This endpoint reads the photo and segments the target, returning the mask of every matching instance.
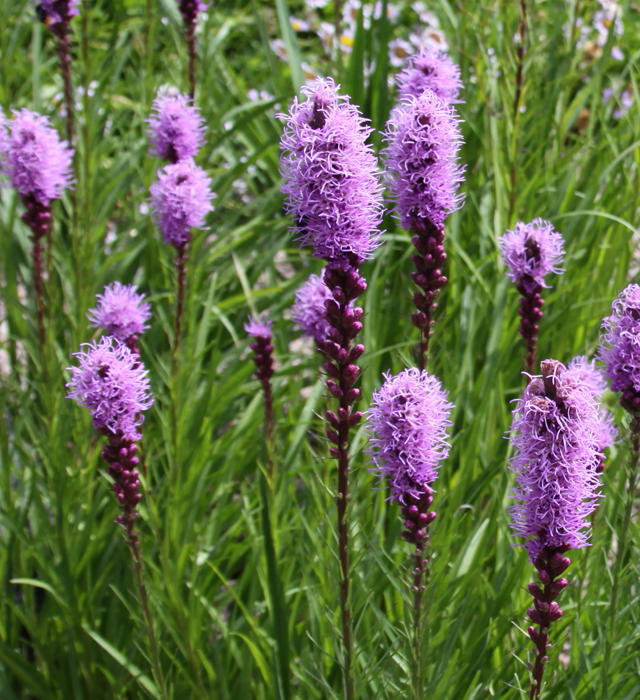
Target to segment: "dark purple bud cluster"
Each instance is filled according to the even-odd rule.
[[[404,539],[408,542],[416,545],[416,549],[424,550],[429,540],[428,526],[436,518],[436,513],[428,510],[433,502],[433,490],[424,485],[424,490],[420,498],[413,495],[406,498],[409,504],[403,506],[401,511],[404,518],[404,525],[406,529],[401,532]]]
[[[365,349],[363,344],[351,345],[362,328],[363,309],[351,305],[366,289],[366,282],[358,273],[358,260],[353,257],[351,261],[330,262],[325,269],[324,281],[332,296],[325,302],[325,319],[329,325],[324,350],[329,359],[323,365],[328,376],[327,387],[332,395],[339,400],[338,414],[327,410],[327,418],[332,428],[328,428],[326,432],[328,438],[335,446],[330,449],[332,456],[339,459],[348,446],[348,430],[359,423],[363,413],[353,411],[352,406],[360,396],[360,390],[354,387],[361,371],[355,363],[361,356]]]
[[[521,283],[516,286],[517,291],[521,294],[520,305],[518,310],[521,320],[519,332],[525,341],[526,347],[525,365],[526,371],[531,372],[534,370],[537,351],[537,344],[539,329],[539,322],[543,315],[542,307],[545,301],[541,298],[542,286],[538,284],[531,284]]]
[[[425,359],[428,351],[431,328],[433,321],[433,314],[437,306],[437,298],[441,289],[449,280],[441,273],[447,257],[444,251],[444,226],[438,226],[426,220],[415,219],[411,229],[414,234],[412,242],[418,252],[411,257],[417,271],[411,273],[412,280],[422,291],[414,293],[413,300],[417,311],[411,314],[411,319],[414,326],[419,329],[421,336],[419,348],[419,370],[424,369]]]
[[[109,441],[103,448],[101,456],[108,464],[107,472],[113,480],[112,488],[121,508],[122,514],[117,516],[116,521],[126,532],[128,541],[131,547],[136,548],[138,543],[139,533],[135,528],[135,522],[138,516],[137,506],[142,497],[139,491],[139,473],[137,469],[140,460],[136,455],[138,445],[120,435],[114,435],[107,430],[103,430]]]
[[[205,7],[204,3],[200,0],[179,0],[179,9],[186,27],[190,27],[195,26],[198,15]]]
[[[537,698],[540,692],[545,663],[548,662],[548,651],[551,647],[549,640],[549,629],[551,624],[561,618],[564,613],[560,609],[556,599],[568,584],[568,579],[561,577],[571,563],[564,553],[570,548],[564,546],[560,547],[545,547],[534,561],[534,565],[538,571],[538,577],[544,588],[532,582],[528,588],[534,599],[534,607],[527,610],[527,614],[533,624],[528,629],[528,633],[536,648],[535,653],[536,657],[532,669],[534,694],[531,696]],[[537,630],[534,625],[539,625]]]

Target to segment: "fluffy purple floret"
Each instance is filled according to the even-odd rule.
[[[204,170],[194,164],[192,158],[168,166],[158,171],[158,179],[150,188],[152,210],[157,224],[166,242],[176,247],[184,245],[190,238],[192,228],[204,229],[206,214],[213,210],[212,201],[215,195],[210,188],[211,182]]]
[[[499,239],[499,245],[504,262],[508,269],[507,275],[516,285],[521,283],[532,288],[536,286],[546,287],[544,277],[550,273],[560,274],[564,271],[559,267],[562,263],[564,255],[564,242],[561,234],[555,231],[552,224],[542,219],[536,219],[528,224],[517,222],[513,231],[508,231]]]
[[[120,342],[124,342],[133,336],[138,336],[150,327],[145,323],[151,318],[150,303],[144,302],[145,294],[137,294],[137,285],[123,285],[119,282],[115,282],[105,287],[103,294],[97,295],[98,303],[96,308],[88,311],[87,316],[91,322],[90,327],[102,327],[108,335],[112,336]]]
[[[460,76],[460,69],[445,52],[430,49],[426,49],[410,58],[407,66],[397,75],[396,80],[401,98],[412,97],[418,97],[424,93],[426,89],[430,89],[440,98],[446,102],[451,103],[460,102],[459,94],[463,86]]]
[[[616,392],[631,390],[636,393],[640,392],[640,286],[633,284],[626,287],[613,302],[611,315],[604,319],[602,325],[604,332],[599,350],[599,356],[606,366],[606,373],[611,382],[611,389]]]
[[[72,379],[66,386],[70,389],[67,397],[76,401],[89,410],[93,418],[93,424],[96,429],[106,429],[115,434],[121,433],[124,438],[130,440],[138,440],[141,436],[137,428],[143,421],[143,412],[153,404],[153,397],[150,392],[148,375],[138,355],[133,353],[124,345],[110,337],[103,337],[97,342],[82,345],[82,350],[74,355],[79,361],[79,367],[71,367]]]
[[[260,338],[269,341],[271,340],[273,334],[272,329],[273,321],[268,319],[265,313],[257,315],[257,317],[249,316],[248,321],[243,326],[248,335],[255,338]]]
[[[204,120],[196,107],[192,105],[188,96],[179,93],[158,96],[154,101],[151,115],[147,121],[149,125],[148,132],[150,143],[150,154],[174,162],[195,157],[201,147],[205,141],[204,137],[205,127]]]
[[[73,152],[66,141],[61,141],[57,133],[50,123],[49,118],[26,109],[13,112],[15,118],[7,123],[11,133],[0,145],[4,150],[4,156],[1,160],[2,171],[10,180],[13,187],[24,197],[32,197],[43,205],[48,205],[50,201],[61,197],[63,190],[73,184],[72,164]]]
[[[600,405],[602,382],[593,375],[582,357],[565,368],[561,363],[551,360],[541,362],[542,376],[532,378],[514,412],[510,438],[515,452],[509,467],[516,475],[516,486],[512,496],[519,502],[510,508],[514,533],[526,538],[526,546],[532,562],[545,546],[581,548],[589,545],[590,529],[589,516],[595,509],[600,496],[598,472],[602,464],[602,450],[603,421],[607,418]]]
[[[450,425],[450,414],[453,406],[447,400],[447,393],[437,378],[415,368],[409,368],[394,376],[389,373],[385,375],[385,382],[380,390],[374,392],[368,415],[369,446],[367,450],[376,466],[375,473],[390,484],[392,498],[399,503],[406,504],[409,496],[420,497],[435,480],[441,463],[448,455],[447,429]]]
[[[49,25],[54,24],[58,24],[71,19],[79,14],[79,0],[42,0],[37,3],[39,10],[43,15]]]
[[[325,318],[325,308],[326,301],[333,298],[332,294],[319,276],[312,274],[296,293],[293,309],[292,318],[298,329],[313,339],[317,345],[323,347],[328,338],[328,333],[331,327]]]
[[[286,122],[281,140],[283,187],[288,212],[292,214],[301,245],[313,246],[316,257],[328,260],[340,258],[349,253],[353,254],[361,261],[371,257],[379,242],[382,204],[376,157],[366,141],[371,131],[365,124],[356,106],[350,104],[349,97],[338,95],[338,88],[331,79],[316,81],[312,87],[303,87],[302,92],[308,97],[304,102],[295,98],[288,115],[281,115]]]
[[[441,226],[448,215],[462,206],[464,199],[458,188],[463,179],[464,168],[458,164],[458,154],[462,141],[458,118],[453,108],[431,90],[427,90],[418,97],[406,97],[391,114],[385,136],[388,145],[384,150],[388,168],[387,182],[403,227],[407,230],[413,230],[416,226],[429,222],[437,227]]]

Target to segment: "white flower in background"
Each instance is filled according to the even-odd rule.
[[[420,33],[414,32],[409,35],[409,39],[411,43],[417,51],[428,48],[443,51],[448,51],[448,43],[444,34],[441,30],[435,27],[427,27]]]
[[[335,26],[328,22],[322,22],[319,27],[317,31],[318,36],[321,40],[323,47],[326,53],[330,52],[333,45],[334,45],[335,31]]]
[[[616,119],[621,119],[629,110],[633,106],[634,100],[633,92],[631,86],[629,86],[621,93],[619,100],[620,104],[613,113],[613,117]],[[608,103],[614,95],[614,90],[610,88],[606,88],[602,90],[601,100],[603,105]]]
[[[320,76],[319,72],[314,69],[308,62],[302,61],[301,65],[305,79],[307,85],[311,86]]]
[[[360,0],[346,0],[342,8],[342,19],[345,25],[354,30],[357,24],[358,15],[362,4],[361,4]]]
[[[308,8],[312,10],[319,9],[326,7],[330,0],[305,0],[305,4]]]
[[[286,46],[284,42],[281,39],[277,38],[270,41],[270,46],[273,51],[277,57],[286,62],[288,60],[288,56]]]
[[[353,29],[347,27],[342,33],[339,38],[339,46],[342,52],[349,55],[352,51],[355,39],[355,35]]]
[[[411,6],[418,16],[421,22],[421,23],[429,25],[429,26],[439,28],[439,21],[436,15],[427,9],[427,7],[424,2],[418,1],[412,4]]]
[[[389,59],[392,66],[397,67],[403,67],[408,57],[414,53],[413,45],[401,38],[397,38],[389,42]]]
[[[300,32],[306,32],[310,31],[310,27],[309,23],[304,20],[297,18],[293,17],[289,17],[289,21],[291,26],[295,31]]]
[[[611,57],[615,60],[620,61],[624,60],[624,54],[622,50],[617,46],[613,46],[611,52]]]
[[[624,27],[618,9],[613,10],[604,10],[596,12],[594,16],[594,26],[598,34],[596,41],[599,46],[605,45],[613,25],[613,34],[617,39],[622,35]]]
[[[388,20],[392,23],[396,23],[400,15],[400,11],[397,6],[390,3],[387,6],[387,16]],[[374,6],[373,15],[374,19],[380,19],[382,15],[383,4],[381,0],[377,0]]]
[[[256,89],[250,89],[247,93],[247,97],[251,102],[266,101],[270,100],[275,97],[267,91],[263,90],[259,91]]]

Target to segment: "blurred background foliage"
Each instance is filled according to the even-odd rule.
[[[336,465],[329,457],[320,416],[327,401],[312,346],[292,327],[289,310],[296,288],[321,265],[290,239],[280,188],[277,112],[285,110],[300,86],[317,75],[333,76],[381,131],[395,100],[393,76],[420,45],[445,47],[462,69],[466,205],[447,222],[448,285],[442,294],[429,369],[440,377],[455,403],[452,451],[438,478],[425,620],[425,698],[460,700],[527,697],[529,639],[524,632],[533,568],[510,535],[507,512],[512,477],[507,468],[511,402],[524,388],[515,290],[504,276],[495,241],[515,220],[550,219],[567,239],[566,273],[552,280],[540,333],[540,355],[567,362],[577,354],[594,354],[601,320],[615,295],[637,276],[640,138],[638,75],[640,8],[636,2],[529,0],[522,103],[514,117],[519,4],[505,0],[364,5],[348,0],[335,15],[333,4],[230,0],[211,3],[198,28],[198,104],[206,120],[208,142],[198,161],[210,174],[217,197],[208,230],[195,234],[190,257],[187,325],[178,384],[172,387],[170,342],[174,299],[173,252],[160,242],[149,215],[148,190],[161,163],[148,157],[144,123],[157,88],[167,83],[186,90],[186,52],[175,0],[81,0],[82,15],[73,21],[73,68],[78,124],[75,191],[55,206],[56,223],[47,284],[48,326],[45,352],[37,345],[28,230],[20,220],[22,206],[9,188],[0,191],[0,407],[0,696],[5,700],[90,700],[161,697],[152,677],[127,548],[113,521],[117,511],[88,414],[64,398],[72,352],[93,337],[84,314],[108,281],[135,282],[153,303],[154,323],[139,343],[157,400],[144,425],[144,491],[140,518],[145,564],[168,697],[238,700],[342,698],[334,500]],[[563,602],[565,616],[555,627],[544,699],[631,698],[640,696],[637,515],[623,569],[616,638],[608,671],[601,662],[624,489],[625,444],[622,439],[611,451],[603,478],[604,499],[594,519],[593,547],[575,553]],[[358,698],[404,698],[407,694],[410,546],[402,543],[400,514],[368,471],[362,429],[355,438],[350,509]],[[417,336],[410,322],[411,240],[388,215],[384,245],[363,269],[369,285],[365,297],[363,408],[384,372],[408,365]],[[47,113],[64,132],[62,86],[52,34],[36,20],[30,0],[0,0],[0,102],[5,111],[24,106]],[[242,326],[248,313],[264,310],[275,320],[277,447],[274,481],[266,478],[261,399]],[[624,436],[624,416],[608,395]],[[172,405],[178,414],[178,434],[171,431]]]

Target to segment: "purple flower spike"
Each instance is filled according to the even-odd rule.
[[[521,295],[519,313],[521,320],[519,331],[526,343],[525,370],[529,373],[533,372],[537,351],[537,345],[540,320],[543,316],[542,308],[544,301],[541,296],[542,290],[547,287],[544,277],[551,272],[558,274],[564,271],[558,266],[562,263],[564,253],[562,236],[554,230],[552,224],[541,219],[537,219],[528,224],[517,222],[513,231],[508,231],[498,240],[503,260],[508,269],[507,276],[516,284],[516,288]]]
[[[60,198],[64,189],[72,186],[73,178],[71,166],[73,154],[66,141],[61,141],[55,129],[51,126],[49,118],[25,109],[13,112],[15,118],[9,122],[10,135],[4,145],[5,153],[2,164],[3,173],[10,179],[12,185],[23,198],[34,200],[41,205],[48,206],[52,200]]]
[[[150,327],[146,323],[151,317],[150,304],[144,301],[145,294],[137,294],[137,285],[123,285],[119,282],[115,282],[105,287],[103,294],[97,295],[98,303],[97,308],[89,310],[87,316],[91,322],[89,327],[102,327],[108,335],[125,344],[133,351],[137,353],[136,343],[137,337]]]
[[[312,274],[296,293],[292,318],[297,327],[306,335],[313,338],[318,348],[322,348],[329,337],[330,326],[325,317],[327,301],[333,298],[329,290],[322,279],[316,275]]]
[[[458,154],[462,141],[458,118],[453,108],[431,90],[427,90],[418,97],[406,97],[392,113],[385,136],[388,146],[385,150],[389,174],[389,185],[396,202],[396,208],[403,227],[411,231],[423,227],[426,222],[440,227],[448,215],[462,206],[464,197],[458,191],[459,184],[463,181],[463,169],[458,163]]]
[[[600,406],[602,384],[595,380],[583,358],[566,367],[553,359],[541,362],[542,376],[532,379],[515,409],[511,440],[515,453],[509,468],[516,474],[516,487],[512,496],[519,502],[510,508],[513,520],[512,527],[516,534],[526,538],[526,547],[533,562],[545,548],[580,548],[588,546],[590,531],[588,517],[595,509],[600,496],[597,469],[601,463],[602,448],[597,438],[602,432],[604,415]]]
[[[199,13],[205,11],[208,5],[200,0],[178,0],[179,9],[184,21],[185,25],[187,28],[195,26]]]
[[[535,604],[526,613],[533,624],[527,630],[536,648],[535,662],[532,672],[534,685],[531,697],[537,697],[542,681],[547,654],[550,626],[564,614],[555,601],[569,582],[562,576],[571,562],[564,554],[571,548],[581,548],[589,545],[590,531],[589,517],[595,510],[600,497],[598,476],[603,466],[603,434],[607,429],[608,417],[601,407],[600,400],[604,385],[594,366],[582,358],[576,358],[566,367],[553,359],[541,362],[542,376],[532,378],[514,412],[511,440],[515,453],[510,465],[516,476],[516,486],[512,496],[520,502],[510,508],[513,529],[516,535],[522,536],[543,588],[534,583],[528,585]]]
[[[282,115],[286,123],[281,140],[283,187],[288,212],[292,214],[301,245],[313,246],[316,257],[328,260],[350,255],[360,262],[372,256],[373,252],[379,245],[379,233],[377,229],[381,220],[381,190],[377,176],[377,159],[366,141],[372,130],[366,126],[356,106],[350,104],[349,97],[338,95],[338,86],[330,79],[315,81],[314,86],[301,88],[307,99],[301,102],[295,98],[288,115]]]
[[[97,343],[83,344],[82,350],[74,355],[79,361],[79,366],[68,368],[72,373],[72,380],[66,386],[70,389],[68,397],[76,401],[89,410],[93,418],[94,427],[108,435],[119,436],[126,440],[135,441],[141,438],[138,428],[144,419],[142,415],[153,403],[153,397],[150,392],[148,373],[140,361],[139,356],[131,352],[129,348],[110,337],[103,337]]]
[[[192,228],[204,229],[206,213],[213,211],[212,200],[215,196],[210,189],[211,181],[203,170],[189,159],[168,166],[158,171],[158,180],[150,187],[151,201],[154,217],[165,241],[177,248],[185,245],[190,239]]]
[[[443,390],[439,380],[425,371],[409,368],[394,376],[389,373],[385,374],[385,382],[379,391],[374,392],[368,415],[371,436],[368,451],[376,466],[376,473],[391,486],[391,498],[402,505],[410,505],[412,498],[420,498],[425,491],[430,491],[431,484],[435,481],[440,464],[448,455],[447,429],[450,425],[451,404],[447,401],[447,392]]]
[[[555,231],[552,224],[541,219],[536,219],[529,224],[517,222],[513,231],[508,231],[500,238],[499,245],[504,262],[508,269],[507,276],[515,283],[530,291],[537,287],[547,288],[544,277],[550,273],[560,274],[564,271],[560,268],[564,255],[563,247],[564,243],[562,235]]]
[[[151,114],[148,120],[149,127],[148,132],[150,143],[150,154],[165,159],[173,163],[195,157],[205,141],[204,137],[205,127],[204,121],[197,108],[193,106],[188,96],[179,93],[159,95],[154,101]]]
[[[640,415],[640,286],[633,284],[626,287],[612,304],[612,314],[603,320],[602,327],[604,331],[599,350],[599,358],[605,363],[607,375],[611,382],[611,387],[613,391],[622,393],[620,403],[629,413]]]
[[[59,31],[56,25],[67,23],[74,17],[79,15],[79,0],[42,0],[37,7],[37,11],[41,20],[55,32]]]
[[[459,94],[463,86],[460,76],[460,69],[445,52],[434,50],[428,48],[409,58],[408,66],[397,75],[396,80],[401,98],[412,97],[418,98],[428,89],[432,90],[439,98],[450,104],[460,102]]]
[[[413,296],[416,312],[411,315],[412,324],[420,331],[420,342],[418,346],[418,366],[422,371],[426,366],[433,316],[440,291],[448,282],[443,270],[446,260],[444,248],[444,221],[449,214],[462,206],[463,197],[457,190],[463,179],[463,168],[457,163],[457,155],[462,141],[458,118],[453,108],[440,98],[431,90],[427,89],[418,97],[407,97],[392,113],[385,136],[388,145],[385,151],[388,170],[388,182],[402,226],[413,233],[412,241],[418,252],[411,257],[417,270],[410,276],[420,291]]]

